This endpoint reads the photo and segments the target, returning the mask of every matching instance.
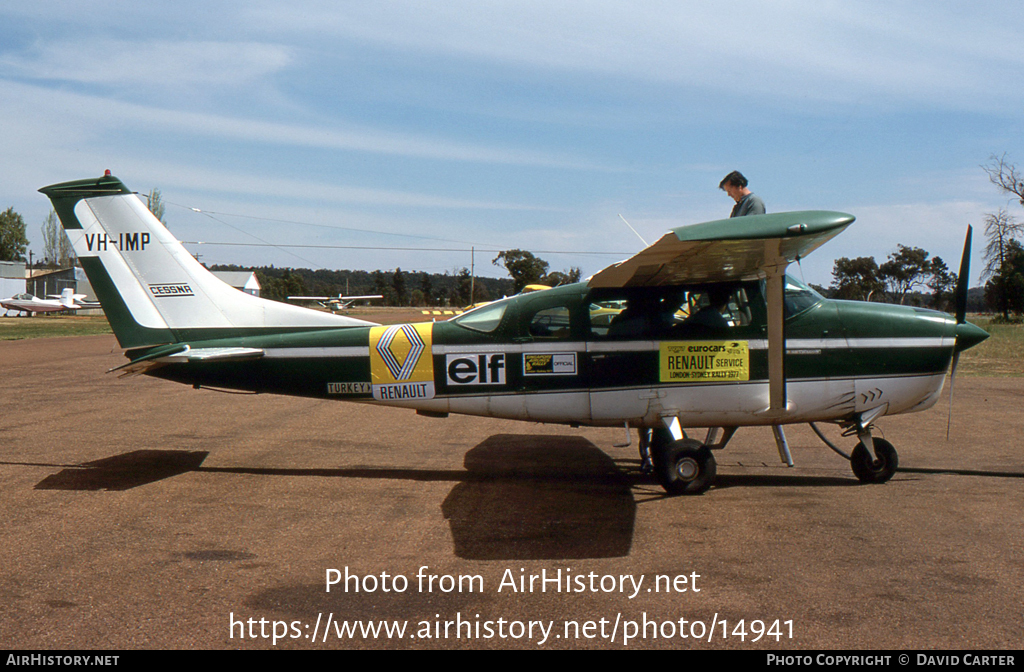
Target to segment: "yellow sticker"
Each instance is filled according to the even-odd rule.
[[[661,382],[724,381],[749,381],[749,350],[747,341],[704,341],[702,342],[661,342],[660,347],[659,365]]]
[[[398,400],[434,398],[432,343],[432,323],[419,323],[372,327],[369,334],[371,379],[374,398],[381,400]]]

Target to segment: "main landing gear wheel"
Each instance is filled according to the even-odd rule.
[[[714,482],[716,475],[716,462],[711,450],[696,440],[684,439],[667,443],[652,445],[655,474],[659,482],[670,495],[696,495],[705,492]]]
[[[864,483],[883,483],[889,480],[896,472],[898,465],[898,454],[892,444],[883,439],[873,438],[875,456],[870,455],[862,443],[858,443],[851,455],[851,468],[859,480]]]

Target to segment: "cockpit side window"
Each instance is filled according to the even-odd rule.
[[[687,324],[700,324],[719,329],[728,329],[748,326],[752,321],[752,312],[745,288],[741,286],[714,285],[692,292],[689,302]]]
[[[733,330],[752,324],[753,317],[746,287],[735,282],[692,286],[621,290],[604,296],[595,296],[589,306],[591,336],[597,338],[624,339],[656,339],[685,338],[721,335],[726,338]]]

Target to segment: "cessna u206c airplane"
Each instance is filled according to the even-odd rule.
[[[964,320],[968,254],[962,263],[954,317],[935,311],[894,305],[828,300],[784,273],[786,268],[844,230],[855,218],[843,213],[812,211],[752,216],[676,228],[630,259],[606,268],[584,282],[495,301],[448,321],[387,326],[253,297],[227,286],[204,269],[117,178],[108,176],[43,187],[59,216],[129,362],[115,370],[145,374],[193,385],[393,405],[440,417],[455,413],[574,425],[619,426],[639,429],[641,454],[669,494],[698,494],[714,483],[715,457],[741,425],[772,426],[781,458],[791,464],[782,425],[794,423],[832,422],[858,438],[849,456],[818,434],[849,461],[862,482],[888,481],[898,466],[893,445],[872,435],[873,423],[883,416],[927,409],[936,403],[952,360],[988,335]],[[688,437],[683,428],[710,428],[704,441]]]

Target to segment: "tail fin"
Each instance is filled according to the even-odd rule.
[[[73,309],[78,307],[75,303],[75,296],[73,288],[65,288],[61,293],[59,298],[60,304],[68,308]]]
[[[301,330],[373,325],[368,322],[258,298],[230,287],[204,268],[149,211],[143,202],[115,177],[108,175],[100,178],[61,183],[39,189],[50,198],[116,336],[123,349],[182,342]]]

